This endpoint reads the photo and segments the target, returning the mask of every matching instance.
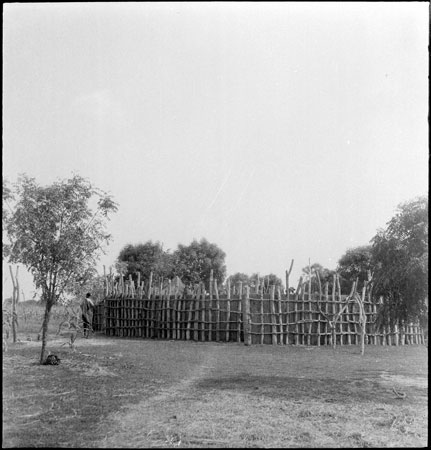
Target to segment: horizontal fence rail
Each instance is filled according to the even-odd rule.
[[[161,288],[144,290],[140,284],[136,290],[132,283],[120,285],[108,285],[105,300],[96,307],[94,317],[94,330],[103,332],[108,336],[139,338],[227,342],[243,342],[248,345],[253,344],[305,345],[310,346],[334,345],[333,339],[337,345],[358,345],[360,341],[360,307],[358,303],[345,301],[347,296],[327,295],[322,300],[316,292],[312,294],[305,292],[292,298],[274,289],[267,293],[251,293],[248,287],[231,290],[230,286],[221,295],[218,291],[217,283],[213,282],[208,293],[202,286],[195,287],[194,291],[180,295],[170,284],[165,290]],[[365,335],[365,343],[369,345],[400,345],[425,343],[423,330],[418,324],[410,324],[405,326],[383,327],[376,322],[378,309],[378,305],[366,299],[362,303],[366,318]],[[335,317],[339,313],[339,318],[332,329],[327,317]]]

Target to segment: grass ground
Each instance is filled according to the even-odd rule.
[[[247,347],[241,344],[227,344],[109,338],[98,334],[87,340],[78,337],[75,352],[66,345],[67,339],[56,335],[54,322],[48,348],[62,359],[59,366],[38,366],[40,343],[34,340],[36,330],[22,329],[19,334],[21,342],[10,344],[8,352],[3,355],[3,447],[263,447],[423,447],[427,445],[428,431],[427,397],[428,387],[427,348],[423,346],[389,347],[367,347],[363,358],[355,346],[338,347],[335,351],[327,347],[263,346]],[[393,387],[407,395],[404,399],[398,398],[393,391]]]

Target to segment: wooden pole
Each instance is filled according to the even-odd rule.
[[[193,339],[194,341],[198,341],[198,330],[199,310],[199,301],[201,293],[201,286],[200,284],[197,286],[197,290],[195,295],[194,310],[194,318],[193,316],[194,322],[194,327]]]
[[[148,288],[148,298],[150,301],[151,297],[152,281],[153,277],[153,273],[151,270],[150,274]]]
[[[299,314],[298,310],[299,296],[301,292],[302,286],[302,279],[303,281],[302,275],[299,280],[297,289],[296,290],[294,301],[294,318],[295,328],[294,343],[295,345],[299,345]]]
[[[278,311],[279,331],[279,335],[278,343],[280,344],[284,344],[283,340],[284,336],[283,329],[282,310],[281,302],[282,302],[281,294],[281,290],[280,286],[277,286],[278,307]]]
[[[242,298],[243,308],[242,306],[243,314],[243,324],[244,344],[247,346],[251,345],[250,321],[250,305],[249,290],[250,290],[249,286],[246,286],[244,295]]]
[[[306,290],[305,285],[306,283],[304,281],[304,286],[302,287],[301,294],[301,311],[300,315],[301,319],[300,330],[301,330],[300,339],[301,345],[305,345],[305,323],[304,325],[305,313],[304,309],[305,301],[305,292]]]
[[[171,318],[171,299],[172,286],[171,279],[168,279],[168,288],[166,304],[167,312],[166,316],[167,332],[167,336],[168,340],[173,338],[174,315],[173,313]]]
[[[210,272],[209,291],[209,300],[208,319],[209,323],[208,330],[208,341],[212,341],[212,317],[213,297],[213,270],[212,268]]]
[[[229,342],[230,336],[230,329],[231,309],[231,303],[229,291],[228,289],[228,293],[226,303],[226,325],[225,330],[226,330],[225,334],[225,338],[226,342]],[[220,328],[219,321],[219,306],[217,310],[217,315],[218,319],[217,320],[217,332],[218,340],[220,340],[219,331],[219,326]],[[219,305],[219,303],[217,300],[217,304]],[[230,285],[229,288],[230,290]],[[218,299],[218,294],[217,297]]]
[[[214,279],[214,292],[216,299],[216,341],[219,342],[220,340],[220,329],[221,325],[220,320],[220,305],[218,287],[217,283],[217,279]],[[226,303],[230,304],[229,303],[230,294],[228,290],[228,302]]]
[[[286,269],[286,291],[287,299],[289,302],[290,297],[289,286],[289,279],[292,269],[294,261],[292,258],[290,267],[288,271]]]
[[[239,293],[238,312],[238,317],[237,338],[237,342],[241,342],[241,324],[239,319],[242,317],[241,310],[242,312],[242,290],[243,292],[242,286],[242,282],[239,282]]]
[[[277,344],[276,326],[275,323],[275,314],[274,299],[275,287],[273,284],[270,289],[270,310],[271,316],[270,314],[271,319],[272,329],[272,344],[275,345]]]
[[[189,308],[187,317],[186,330],[186,340],[190,340],[191,334],[191,326],[193,310],[193,306],[194,302],[193,297],[192,295],[189,302]]]
[[[260,299],[260,315],[261,319],[260,334],[260,344],[264,344],[264,324],[265,320],[264,309],[264,303],[263,294]]]
[[[206,296],[206,292],[205,287],[206,286],[202,285],[201,298],[201,334],[200,339],[201,341],[205,341],[205,333],[206,329],[205,322],[205,314]]]

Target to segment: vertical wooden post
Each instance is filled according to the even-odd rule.
[[[177,279],[177,275],[174,279],[175,284],[173,288],[173,293],[174,297],[172,307],[172,339],[175,340],[179,338],[177,338],[178,328],[178,317],[177,312],[178,302],[177,297],[178,299],[178,288],[179,284]]]
[[[171,317],[171,298],[170,300],[172,290],[172,286],[171,279],[168,279],[168,289],[166,299],[166,327],[167,339],[172,339],[173,317]]]
[[[278,311],[279,331],[279,335],[278,343],[280,344],[284,344],[283,322],[282,317],[282,301],[281,290],[280,286],[277,286],[278,307]]]
[[[208,320],[209,324],[208,329],[208,341],[212,341],[212,317],[213,297],[213,270],[212,268],[210,272],[209,291],[209,299]]]
[[[264,322],[265,324],[264,305],[264,301],[263,294],[260,299],[260,315],[261,319],[260,334],[260,344],[264,344],[264,337],[265,327]]]
[[[230,327],[231,307],[231,288],[230,279],[229,277],[226,283],[227,294],[226,311],[227,309],[226,329],[226,342],[228,342],[230,338]],[[218,328],[218,323],[217,326]]]
[[[137,287],[139,299],[141,296],[140,288],[141,286],[141,274],[138,270],[137,279]]]
[[[152,326],[151,337],[156,339],[157,335],[157,326],[158,328],[157,321],[157,302],[156,289],[152,288],[150,290],[152,297],[151,308],[152,306]]]
[[[162,325],[161,318],[162,320],[162,311],[163,299],[161,283],[159,281],[158,285],[158,289],[157,287],[159,293],[158,298],[156,305],[157,305],[156,312],[156,337],[158,338],[162,337],[161,333]],[[156,295],[155,297],[155,301],[157,299]]]
[[[242,310],[242,293],[243,291],[242,286],[242,282],[239,282],[239,293],[238,312],[238,319],[240,319],[242,316],[241,312]],[[238,320],[238,323],[237,342],[241,342],[241,325],[240,320]]]
[[[286,291],[287,299],[289,302],[290,297],[289,286],[289,279],[292,269],[294,261],[292,258],[291,263],[289,270],[285,272],[286,278]]]
[[[309,270],[308,291],[308,310],[307,314],[308,320],[308,326],[304,323],[304,327],[308,328],[307,329],[307,333],[306,340],[308,346],[312,345],[311,344],[312,319],[311,307],[312,295],[312,286],[311,279],[312,275],[311,268],[311,262],[309,258]],[[305,322],[305,316],[304,318],[304,322]]]
[[[277,344],[276,326],[275,323],[275,312],[274,301],[275,287],[273,284],[270,289],[270,311],[272,334],[272,344],[275,345]]]
[[[128,282],[129,280],[130,292],[130,297],[133,298],[134,296],[134,283],[132,277],[131,273],[130,275],[129,273],[129,278]]]
[[[390,324],[388,327],[388,336],[387,340],[388,346],[392,346],[392,340],[393,328]]]
[[[206,290],[204,284],[202,284],[201,297],[201,312],[201,334],[200,339],[201,341],[205,341],[206,322],[205,318],[206,300]]]
[[[103,265],[104,277],[104,296],[107,297],[109,292],[109,285],[108,278],[107,278],[105,265]]]
[[[152,281],[153,277],[153,273],[151,270],[150,274],[148,288],[148,298],[150,301],[151,297]]]
[[[191,336],[191,326],[193,310],[194,300],[193,301],[194,293],[190,296],[189,303],[189,307],[187,316],[186,331],[186,340],[190,340]]]
[[[216,299],[216,341],[219,342],[220,340],[220,330],[221,326],[220,319],[220,305],[218,287],[217,283],[217,279],[214,279],[214,292]],[[230,295],[228,293],[229,297],[230,299]],[[227,303],[229,304],[229,299]],[[229,320],[229,319],[230,318],[226,319]]]
[[[182,295],[178,298],[177,303],[177,339],[181,339],[184,340],[185,338],[183,309],[185,304],[186,303],[184,299],[185,289]]]
[[[250,289],[247,285],[245,289],[245,294],[243,295],[241,300],[242,304],[242,309],[243,313],[242,316],[243,328],[244,340],[244,344],[248,346],[251,345],[250,320],[250,302],[249,293]]]
[[[305,343],[305,300],[306,282],[304,282],[304,286],[302,287],[301,296],[301,320],[300,331],[301,329],[300,339],[301,345],[304,345]]]
[[[201,293],[201,285],[199,284],[196,291],[194,304],[193,327],[194,331],[193,335],[193,339],[194,341],[198,341],[198,327],[199,307],[199,301]]]
[[[301,291],[302,287],[302,275],[299,280],[294,299],[294,320],[295,326],[294,339],[294,343],[295,345],[299,345],[299,316],[298,309],[299,295]]]
[[[229,342],[230,320],[230,295],[226,300],[226,328],[225,326],[226,334],[226,342]],[[220,338],[220,336],[219,336],[217,340],[221,339]],[[219,309],[216,310],[219,311]]]

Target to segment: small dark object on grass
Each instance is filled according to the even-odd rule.
[[[48,355],[43,365],[59,365],[60,363],[60,359],[58,356],[51,354],[52,355]]]

